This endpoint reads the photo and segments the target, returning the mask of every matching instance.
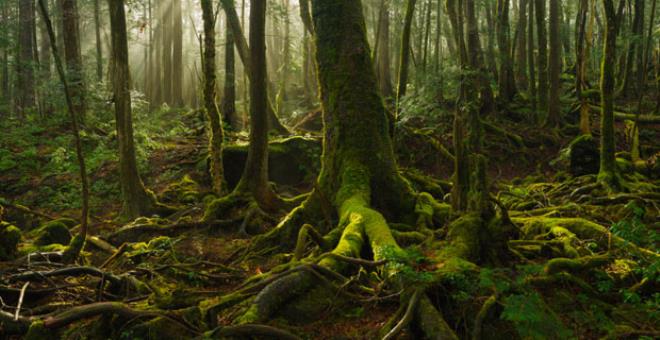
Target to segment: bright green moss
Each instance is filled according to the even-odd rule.
[[[21,231],[16,227],[3,222],[0,222],[0,242],[0,260],[4,261],[13,259],[13,258],[17,252],[18,245],[21,240]]]
[[[68,244],[71,240],[71,234],[67,225],[62,222],[58,220],[54,220],[45,224],[36,231],[37,238],[34,243],[39,246],[43,246],[53,244],[60,244],[64,245]]]

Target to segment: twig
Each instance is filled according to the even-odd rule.
[[[397,325],[389,332],[383,337],[383,340],[387,340],[394,339],[398,334],[401,330],[409,324],[413,317],[413,313],[417,305],[422,290],[417,288],[414,292],[409,302],[408,306],[404,315]]]
[[[20,313],[21,307],[22,306],[25,293],[26,290],[30,283],[28,280],[23,286],[21,290],[17,306],[14,317],[14,321],[18,321]]]

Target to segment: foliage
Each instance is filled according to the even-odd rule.
[[[505,297],[503,301],[504,307],[501,316],[502,319],[513,322],[521,338],[526,339],[569,339],[574,338],[573,333],[563,325],[557,316],[548,309],[541,296],[535,292],[523,294],[516,294]]]

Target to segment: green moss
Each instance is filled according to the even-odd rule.
[[[85,244],[86,238],[80,235],[78,235],[73,238],[64,252],[62,258],[63,263],[72,263],[76,261],[83,249]]]
[[[60,244],[64,245],[68,244],[71,240],[71,234],[67,225],[61,221],[55,220],[47,223],[35,231],[36,237],[37,237],[34,243],[39,246],[43,246],[53,244]]]
[[[200,187],[189,175],[185,175],[180,181],[171,184],[166,187],[162,194],[162,197],[165,202],[188,203],[193,203],[198,202],[201,196],[200,193]]]
[[[28,331],[24,339],[27,340],[40,340],[52,338],[54,337],[54,331],[46,329],[44,325],[43,321],[34,321],[30,326]]]
[[[13,259],[18,249],[18,245],[22,238],[20,229],[14,226],[4,222],[0,222],[0,260],[4,261]]]

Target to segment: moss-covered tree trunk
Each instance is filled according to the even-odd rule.
[[[583,90],[586,86],[586,74],[588,62],[587,57],[588,51],[585,47],[585,41],[587,38],[586,32],[587,16],[589,8],[589,0],[580,0],[576,24],[576,39],[575,43],[576,47],[575,79],[576,95],[580,103],[580,132],[583,134],[590,134],[591,132],[588,102],[586,97],[582,95]]]
[[[535,49],[534,28],[534,0],[528,0],[528,21],[527,36],[527,53],[528,75],[529,82],[528,83],[528,88],[530,95],[530,100],[531,104],[532,112],[536,112],[537,98],[536,69],[535,68],[535,57],[534,53]]]
[[[549,77],[550,88],[548,102],[548,109],[545,122],[545,126],[558,127],[561,121],[560,108],[560,95],[561,85],[560,81],[561,69],[561,50],[562,46],[560,40],[560,5],[561,0],[550,0],[549,32],[550,34]]]
[[[546,13],[545,0],[535,0],[535,13],[537,33],[537,41],[538,51],[537,58],[538,82],[538,112],[547,112],[548,102],[548,75],[547,64],[548,58],[547,54],[546,21]]]
[[[202,64],[204,75],[203,93],[204,99],[204,106],[209,122],[209,148],[210,170],[213,192],[221,195],[224,189],[224,181],[222,157],[222,146],[224,136],[221,115],[217,107],[215,99],[216,98],[215,29],[215,14],[211,0],[202,0],[201,3],[204,31],[204,44]]]
[[[64,40],[64,52],[67,69],[67,75],[69,79],[76,114],[80,117],[80,121],[84,122],[86,106],[86,99],[84,79],[81,49],[80,42],[79,19],[79,13],[77,0],[60,0],[59,2],[62,15],[63,32]]]
[[[126,26],[126,20],[123,0],[108,0],[110,15],[112,50],[111,58],[115,113],[117,136],[119,151],[119,165],[120,183],[123,201],[122,214],[124,218],[130,219],[154,213],[156,205],[154,194],[146,190],[138,171],[134,144],[130,87],[130,77],[128,53],[128,44]]]
[[[601,92],[601,105],[602,109],[601,113],[600,164],[598,179],[612,189],[616,189],[620,185],[617,172],[615,158],[614,112],[614,94],[615,80],[614,75],[616,60],[617,17],[612,0],[603,0],[603,4],[605,11],[605,21],[606,27],[605,34],[603,55],[601,65],[601,78],[600,82]]]

